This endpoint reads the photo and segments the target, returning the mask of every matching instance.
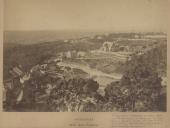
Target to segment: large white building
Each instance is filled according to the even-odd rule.
[[[111,52],[111,49],[114,43],[115,42],[111,42],[107,41],[106,42],[105,41],[100,49],[102,51],[107,52]]]

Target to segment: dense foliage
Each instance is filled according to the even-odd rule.
[[[162,106],[165,110],[166,102],[166,94],[161,94],[161,90],[164,89],[161,85],[161,80],[162,82],[161,75],[165,75],[166,69],[166,59],[167,58],[163,57],[165,53],[165,47],[163,46],[154,49],[141,56],[133,55],[131,60],[126,62],[126,69],[123,76],[120,81],[121,82],[113,82],[105,88],[105,96],[114,107],[113,103],[117,105],[114,106],[122,106],[117,108],[121,108],[121,111],[158,111],[162,110]],[[111,108],[113,112],[115,108]],[[162,69],[161,72],[157,69]],[[159,67],[162,66],[161,68]]]
[[[8,90],[7,101],[7,106],[10,106],[10,108],[6,107],[7,111],[8,110],[14,109],[16,112],[19,107],[19,111],[25,110],[36,111],[58,111],[85,112],[110,111],[112,112],[117,111],[121,112],[128,111],[162,111],[166,111],[166,93],[162,94],[161,91],[163,88],[161,85],[161,78],[158,73],[155,69],[155,67],[149,65],[143,60],[143,56],[133,56],[131,61],[127,62],[127,68],[123,76],[120,81],[113,82],[108,85],[105,89],[105,95],[103,96],[98,93],[99,87],[98,83],[92,79],[78,78],[70,78],[52,77],[49,75],[42,75],[37,72],[32,73],[30,80],[25,83],[23,90],[24,94],[22,102],[16,105],[16,98],[19,93],[22,89],[22,87],[18,79],[15,80],[16,87]]]

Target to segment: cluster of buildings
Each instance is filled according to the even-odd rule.
[[[119,51],[125,52],[129,52],[133,50],[128,46],[125,46],[118,43],[119,40],[116,41],[111,42],[109,41],[105,41],[99,50],[99,51],[106,52],[121,52]]]
[[[99,50],[95,50],[95,51],[102,52],[109,52],[107,53],[111,52],[109,53],[114,52],[124,52],[135,53],[139,53],[141,54],[147,51],[156,47],[157,47],[158,44],[152,40],[152,41],[150,40],[147,44],[145,41],[145,44],[136,42],[133,44],[130,45],[126,44],[128,45],[124,44],[118,42],[121,40],[117,40],[112,42],[110,41],[105,41],[102,45]]]
[[[73,50],[71,51],[61,52],[57,54],[58,56],[58,58],[65,59],[71,59],[84,57],[86,54],[86,52],[82,51],[77,51]]]

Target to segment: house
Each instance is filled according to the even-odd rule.
[[[13,69],[8,72],[12,75],[12,77],[16,78],[14,77],[18,77],[22,75],[23,75],[23,71],[18,67],[13,67],[15,68],[11,68]]]
[[[67,51],[65,55],[66,55],[66,58],[71,58],[72,56],[71,51]]]
[[[24,73],[21,71],[22,70],[17,67],[15,67],[14,66],[13,71],[19,75],[20,76]]]
[[[113,44],[113,42],[110,42],[106,41],[106,43],[105,41],[100,49],[105,52],[110,52]]]
[[[77,57],[84,57],[86,53],[82,51],[78,51],[80,52],[77,52]]]

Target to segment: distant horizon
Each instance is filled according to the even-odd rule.
[[[31,44],[45,42],[49,42],[53,41],[64,40],[77,39],[85,37],[99,36],[113,34],[127,34],[131,33],[136,34],[148,34],[153,35],[151,34],[165,35],[166,37],[167,33],[159,32],[112,32],[96,31],[98,32],[92,31],[72,31],[74,30],[70,31],[62,30],[63,31],[58,30],[54,30],[46,31],[41,30],[33,31],[34,30],[28,31],[23,31],[19,30],[21,31],[4,31],[4,43],[16,43],[27,44]]]
[[[102,33],[163,33],[167,34],[167,31],[151,31],[153,30],[147,31],[136,31],[138,30],[129,31],[125,30],[127,31],[121,31],[109,30],[95,29],[59,29],[61,30],[57,29],[59,30],[55,29],[51,29],[53,30],[49,29],[44,30],[46,29],[41,29],[37,30],[2,30],[5,32],[22,32],[20,31],[29,32],[46,32],[44,31],[49,32],[57,32],[61,31],[62,32],[66,31],[70,32],[68,31],[72,32],[71,31],[76,32],[80,31],[78,32],[91,32],[95,33],[93,32],[99,33],[97,32]]]

